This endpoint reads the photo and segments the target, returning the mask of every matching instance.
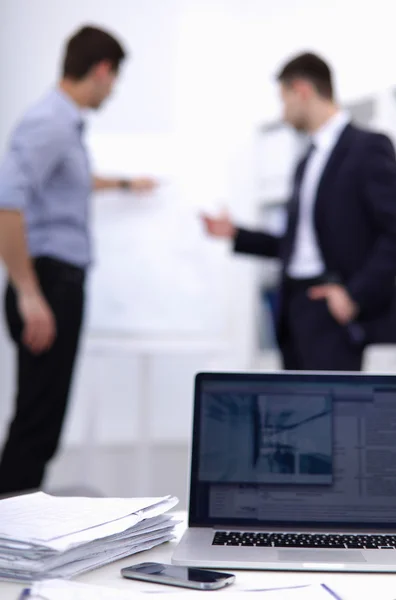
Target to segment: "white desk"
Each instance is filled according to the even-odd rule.
[[[327,583],[339,593],[343,592],[345,600],[391,600],[396,599],[396,575],[388,574],[305,573],[272,571],[233,571],[236,576],[236,582],[229,590],[220,592],[229,595],[234,591],[250,589],[258,589],[266,587],[287,586],[310,583]],[[172,553],[177,542],[170,542],[150,551],[135,555],[78,577],[76,581],[136,592],[145,591],[157,591],[161,588],[170,592],[183,592],[181,588],[165,586],[123,579],[120,574],[120,568],[146,561],[170,563]],[[4,582],[0,582],[0,600],[17,600],[22,589],[27,586],[21,584]],[[185,526],[181,526],[177,534],[181,534]],[[213,591],[208,597],[208,599],[212,598]]]

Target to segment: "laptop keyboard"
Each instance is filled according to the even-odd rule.
[[[396,535],[351,535],[317,534],[281,533],[251,532],[229,532],[219,531],[215,533],[212,544],[218,546],[231,546],[299,548],[330,548],[339,549],[343,548],[356,549],[396,549]]]

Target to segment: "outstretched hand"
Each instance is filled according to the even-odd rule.
[[[212,217],[206,214],[202,214],[201,218],[204,225],[205,229],[209,235],[219,238],[231,238],[235,237],[236,229],[229,215],[225,210],[217,217]]]
[[[133,178],[130,183],[130,187],[131,191],[141,194],[153,192],[159,185],[159,183],[156,179],[149,177],[139,177],[137,178]]]

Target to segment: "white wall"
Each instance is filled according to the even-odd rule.
[[[128,133],[170,131],[175,125],[206,134],[212,127],[203,129],[202,124],[213,125],[229,131],[278,114],[278,98],[271,77],[288,54],[307,49],[318,51],[331,61],[337,74],[338,88],[343,99],[355,98],[393,83],[393,54],[390,50],[390,41],[393,37],[393,14],[389,0],[362,3],[357,0],[323,0],[319,3],[314,0],[207,0],[114,0],[110,3],[105,0],[72,0],[59,11],[58,4],[49,0],[3,0],[1,4],[0,73],[2,81],[7,81],[7,93],[1,96],[1,142],[24,109],[56,79],[62,40],[80,24],[89,22],[104,26],[118,34],[130,50],[131,60],[127,63],[116,94],[107,107],[95,119],[95,130]]]
[[[125,66],[124,75],[113,98],[95,121],[95,127],[101,131],[118,132],[167,131],[173,127],[174,116],[174,96],[175,60],[177,49],[177,34],[181,0],[167,0],[163,2],[157,0],[133,1],[114,0],[110,2],[103,0],[73,0],[60,8],[59,4],[50,0],[37,0],[30,2],[23,0],[5,0],[1,3],[0,12],[2,21],[0,43],[1,54],[0,69],[2,80],[9,82],[8,92],[1,98],[2,116],[2,135],[9,130],[12,123],[34,99],[38,97],[56,80],[61,54],[63,40],[80,25],[90,23],[105,27],[117,34],[129,50],[130,59]]]
[[[331,61],[337,74],[337,85],[342,101],[353,99],[393,84],[394,58],[389,46],[393,37],[393,13],[388,0],[366,3],[344,0],[190,0],[73,0],[61,6],[53,0],[1,0],[0,5],[0,81],[7,82],[0,97],[0,152],[4,147],[12,126],[28,105],[56,81],[62,40],[79,25],[88,22],[104,26],[120,35],[133,56],[126,65],[116,92],[103,111],[91,118],[94,133],[175,133],[184,141],[186,156],[191,158],[188,176],[195,183],[195,200],[218,201],[220,197],[212,198],[206,182],[219,173],[218,194],[225,198],[237,218],[250,223],[255,218],[252,143],[255,125],[279,115],[278,98],[272,75],[289,54],[308,49],[320,52]],[[231,356],[220,356],[217,365],[246,367],[255,333],[253,287],[254,266],[250,260],[236,259],[229,264],[230,336],[234,350]],[[118,401],[117,409],[110,412],[104,395],[99,402],[103,405],[99,425],[102,443],[128,443],[129,433],[124,414],[133,422],[133,390]],[[184,382],[178,402],[192,402],[188,383],[194,370],[215,363],[197,356],[187,364],[157,362],[157,385],[164,381],[164,372],[173,375],[165,388],[174,391],[174,380],[182,370]],[[0,323],[0,435],[10,408],[12,354]],[[80,406],[80,412],[73,410],[69,424],[69,438],[80,444],[84,439],[83,402],[89,391],[80,378],[74,404]],[[187,408],[175,434],[169,421],[167,426],[170,436],[189,433]],[[108,374],[107,391],[121,363],[110,358],[105,367]],[[130,379],[122,384],[133,386],[133,366],[123,369]],[[107,492],[120,490],[116,477],[114,487]]]

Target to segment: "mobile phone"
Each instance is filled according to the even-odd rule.
[[[156,583],[202,590],[216,590],[228,586],[234,582],[235,576],[232,574],[202,569],[170,565],[159,563],[146,562],[121,569],[121,575],[126,578],[141,580]]]

